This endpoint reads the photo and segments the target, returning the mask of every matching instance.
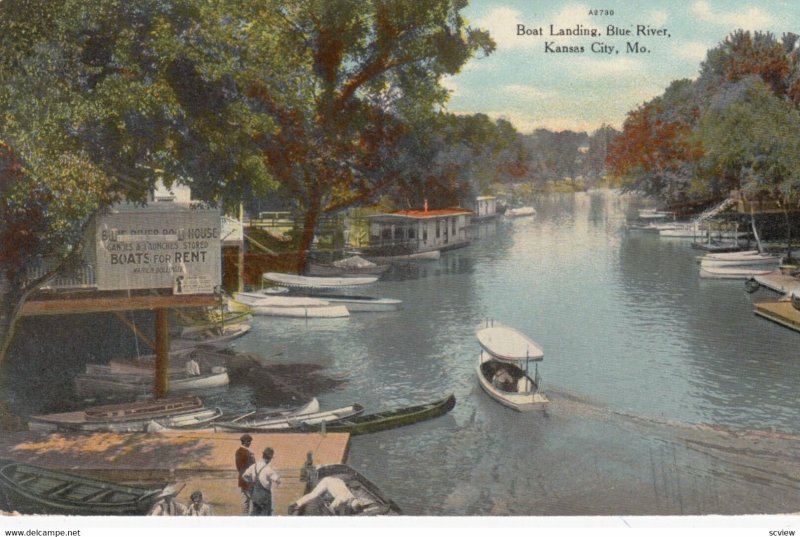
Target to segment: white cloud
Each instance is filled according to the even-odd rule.
[[[709,3],[705,0],[698,0],[691,5],[691,12],[697,17],[705,22],[716,24],[722,26],[727,26],[749,30],[762,30],[772,25],[776,22],[773,16],[757,7],[750,7],[744,10],[730,11],[714,11]]]
[[[654,11],[649,14],[649,21],[651,25],[655,27],[659,27],[663,26],[668,19],[670,15],[665,11]]]
[[[525,24],[520,19],[520,12],[508,7],[500,7],[494,9],[488,13],[484,19],[476,21],[476,26],[486,29],[495,41],[499,50],[511,48],[528,46],[533,44],[533,38],[522,36],[516,36],[517,24]]]
[[[456,93],[460,93],[460,88],[459,84],[455,82],[451,76],[446,76],[441,79],[441,85],[446,89],[452,93],[450,94]]]
[[[673,46],[674,54],[678,57],[694,62],[698,63],[705,60],[706,56],[708,50],[713,47],[701,42],[695,41],[688,42],[677,44]]]

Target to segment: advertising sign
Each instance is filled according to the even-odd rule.
[[[96,235],[97,285],[99,290],[115,290],[168,288],[179,294],[210,293],[221,281],[221,222],[219,210],[174,204],[163,206],[119,209],[99,219]]]

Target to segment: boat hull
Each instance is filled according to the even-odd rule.
[[[138,394],[151,392],[154,380],[152,375],[147,376],[133,375],[108,375],[82,374],[75,377],[75,391],[80,396],[94,396],[121,393],[134,393]],[[169,392],[209,389],[221,387],[229,385],[229,377],[226,371],[193,377],[169,378]]]
[[[523,373],[516,382],[518,391],[507,391],[499,388],[491,382],[491,372],[495,369],[490,365],[499,363],[486,354],[481,353],[476,371],[480,386],[489,396],[501,404],[516,411],[523,412],[544,408],[550,401],[538,391],[538,387],[531,377]],[[508,368],[511,364],[501,364]]]
[[[288,287],[311,288],[331,288],[348,287],[366,285],[374,283],[379,278],[375,276],[343,277],[317,277],[278,273],[263,273],[262,279]]]
[[[702,278],[723,279],[744,279],[746,280],[758,275],[765,275],[771,273],[773,270],[758,270],[758,267],[751,268],[729,267],[700,267],[700,275]]]
[[[441,255],[441,251],[438,249],[432,250],[406,254],[383,256],[369,256],[369,259],[374,262],[389,263],[395,262],[416,261],[431,261],[440,259]]]
[[[341,479],[355,497],[369,504],[365,509],[350,516],[394,516],[403,514],[401,508],[392,500],[387,497],[376,485],[350,466],[342,464],[334,464],[316,467],[311,471],[306,489],[306,493],[310,492],[324,477],[333,477]],[[322,497],[313,500],[299,513],[288,513],[304,516],[330,516],[335,514]]]
[[[537,213],[533,207],[521,207],[519,208],[507,209],[505,213],[504,213],[506,217],[516,218],[535,215]]]
[[[360,296],[355,296],[324,294],[319,294],[307,295],[312,298],[318,298],[326,301],[333,305],[346,307],[349,312],[381,312],[396,311],[400,309],[402,305],[402,301],[397,299]]]
[[[364,410],[363,406],[357,403],[347,407],[343,407],[339,409],[302,414],[296,414],[265,420],[258,420],[234,422],[223,422],[214,424],[214,429],[218,431],[259,432],[275,432],[300,430],[303,426],[312,427],[334,422],[361,414]]]
[[[0,485],[8,498],[9,508],[24,514],[49,514],[99,516],[110,515],[122,516],[146,514],[154,503],[160,488],[138,487],[117,484],[19,463],[11,463],[0,469]]]
[[[701,267],[710,267],[714,268],[752,266],[776,266],[780,261],[780,256],[759,256],[743,256],[740,258],[730,258],[724,259],[703,257],[700,261]]]
[[[454,408],[456,400],[453,394],[443,399],[425,404],[350,418],[341,420],[326,426],[326,431],[333,432],[346,432],[353,436],[378,432],[397,428],[418,423],[444,415]],[[303,431],[319,431],[322,427],[316,426],[303,426]]]
[[[134,432],[147,432],[153,422],[162,427],[177,428],[192,428],[205,425],[212,422],[222,416],[222,411],[218,408],[205,408],[197,410],[158,418],[145,418],[137,420],[100,422],[80,421],[79,413],[66,413],[53,415],[49,417],[41,417],[29,420],[29,429],[34,430],[87,431],[103,431],[123,433]]]
[[[287,296],[280,294],[256,293],[237,293],[233,296],[237,301],[247,304],[256,315],[288,317],[293,318],[326,318],[349,317],[349,310],[343,304],[335,304],[323,299],[306,296]]]
[[[330,305],[326,306],[306,307],[282,307],[254,306],[253,309],[257,315],[292,318],[336,318],[349,317],[350,313],[346,306],[340,305]]]
[[[387,271],[391,265],[378,265],[356,268],[344,268],[333,265],[310,263],[306,272],[306,276],[337,276],[341,277],[379,275]]]

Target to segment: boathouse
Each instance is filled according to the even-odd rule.
[[[496,217],[496,196],[478,196],[475,200],[472,219],[475,220],[484,220]]]
[[[467,234],[467,222],[473,211],[461,208],[449,208],[430,210],[406,210],[370,216],[370,249],[389,249],[403,253],[413,253],[437,250],[446,250],[466,246],[469,242]]]

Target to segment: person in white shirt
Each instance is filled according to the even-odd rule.
[[[156,502],[149,512],[149,516],[182,516],[187,514],[187,508],[182,504],[176,501],[176,497],[183,488],[182,485],[179,489],[174,485],[167,485],[156,497]]]
[[[214,516],[210,506],[204,502],[202,492],[198,490],[193,492],[190,497],[192,501],[188,508],[187,516]]]
[[[289,506],[289,515],[301,514],[307,504],[318,498],[326,499],[330,497],[330,507],[336,515],[342,515],[354,514],[359,512],[369,505],[369,502],[357,498],[341,478],[330,476],[321,479],[311,492],[303,496]]]
[[[185,367],[187,375],[194,376],[199,376],[201,373],[199,365],[192,357],[186,363]]]
[[[272,512],[272,489],[281,483],[280,477],[274,470],[271,465],[274,455],[274,450],[270,447],[266,447],[262,454],[263,461],[258,461],[246,469],[242,476],[243,480],[251,484],[250,493],[250,516],[271,516]]]

